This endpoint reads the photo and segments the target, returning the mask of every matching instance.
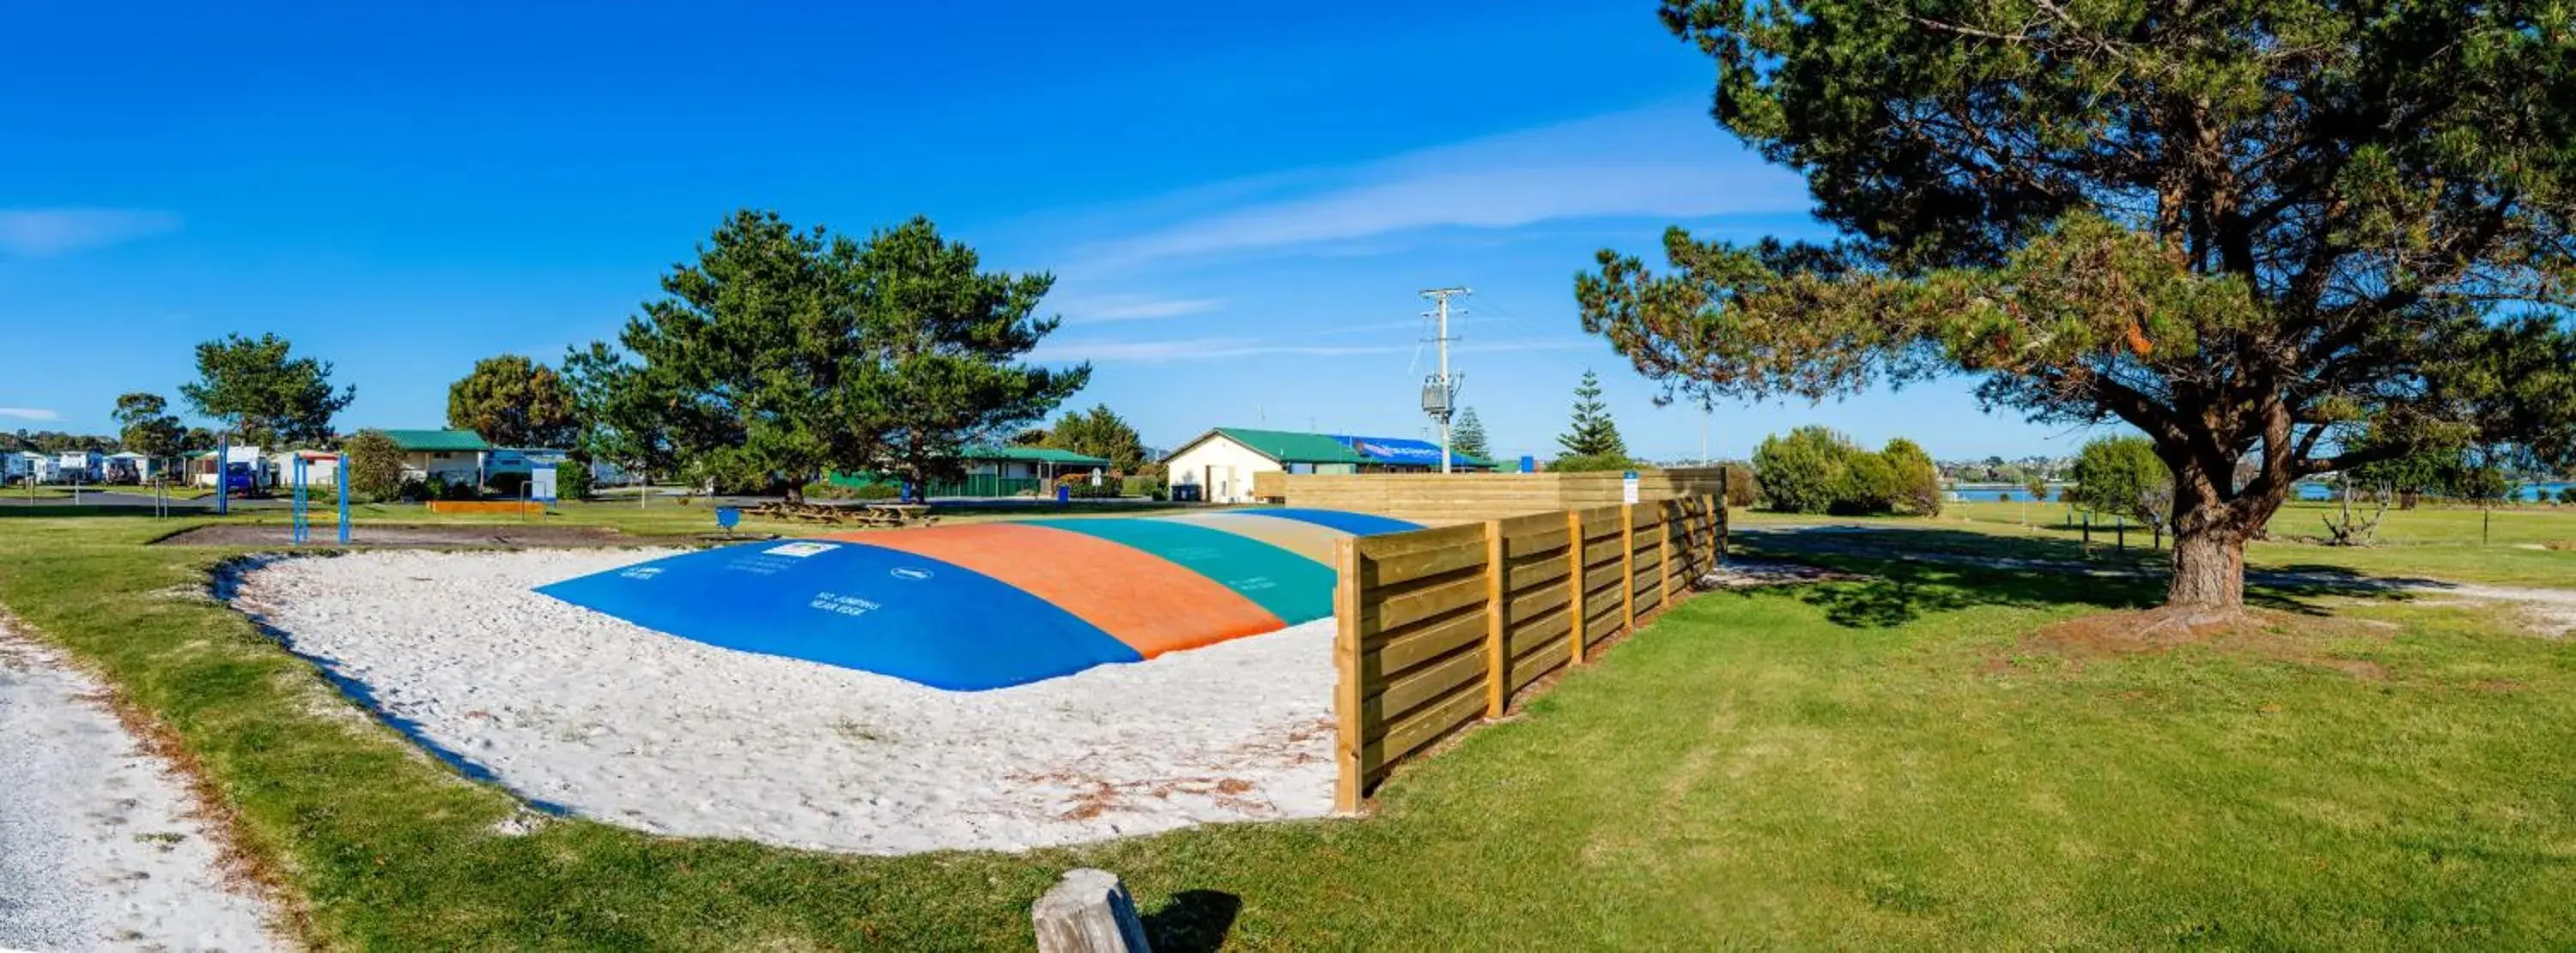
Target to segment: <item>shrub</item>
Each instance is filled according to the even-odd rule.
[[[594,490],[594,479],[588,464],[580,461],[568,460],[557,467],[557,496],[564,500],[579,500],[589,498]]]
[[[1892,469],[1891,493],[1895,505],[1918,515],[1937,516],[1942,511],[1944,496],[1938,466],[1919,445],[1908,439],[1898,438],[1890,441],[1881,453]]]
[[[401,466],[402,456],[400,449],[389,436],[378,430],[362,430],[350,436],[343,446],[343,464],[349,467],[350,487],[353,495],[373,501],[391,500],[404,495],[408,484],[403,477]]]
[[[1833,515],[1871,515],[1893,512],[1896,500],[1896,469],[1882,456],[1855,449],[1846,454],[1838,480],[1826,510]]]
[[[1642,470],[1651,469],[1622,454],[1596,454],[1592,455],[1572,455],[1560,456],[1549,464],[1549,470],[1555,472],[1621,472],[1633,469]]]
[[[1736,508],[1749,508],[1759,500],[1759,490],[1752,468],[1748,465],[1739,463],[1726,465],[1724,491],[1725,505]]]
[[[1938,515],[1942,494],[1937,467],[1918,445],[1904,439],[1892,440],[1882,452],[1868,452],[1838,432],[1819,426],[1809,426],[1764,439],[1753,460],[1753,481],[1771,508],[1779,512],[1861,515],[1890,513],[1901,507],[1916,514]]]
[[[491,474],[488,481],[491,492],[500,498],[514,500],[521,498],[531,479],[528,474],[513,472]]]
[[[1162,479],[1158,477],[1145,475],[1135,475],[1121,478],[1121,491],[1123,495],[1133,497],[1149,497],[1162,500],[1166,492]]]
[[[1787,435],[1767,437],[1757,449],[1753,462],[1761,495],[1776,512],[1822,514],[1832,509],[1840,493],[1850,486],[1847,473],[1849,459],[1859,453],[1858,448],[1840,434],[1820,425],[1796,428]]]
[[[445,484],[441,489],[439,498],[443,500],[456,501],[469,501],[477,499],[479,495],[478,488],[470,482],[464,481]]]
[[[2576,486],[2570,486],[2561,489],[2557,495],[2558,502],[2568,504],[2576,504]]]
[[[895,483],[880,482],[865,484],[857,487],[843,488],[849,492],[851,498],[869,501],[876,501],[896,499],[901,496],[901,487]]]

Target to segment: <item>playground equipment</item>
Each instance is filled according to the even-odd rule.
[[[1272,631],[1331,616],[1335,575],[1328,559],[1338,539],[1421,528],[1416,523],[1334,510],[1270,509],[1175,517],[1052,519],[909,528],[737,545],[668,557],[540,587],[538,592],[672,635],[712,645],[872,671],[951,691],[1002,688]]]
[[[332,460],[338,495],[338,543],[345,546],[351,542],[351,530],[348,485],[348,469],[345,458],[339,454],[298,453],[293,456],[291,481],[292,487],[291,536],[295,546],[309,542],[310,535],[308,474],[310,461],[324,459]]]

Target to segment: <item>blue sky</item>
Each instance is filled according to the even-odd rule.
[[[1655,459],[1696,456],[1703,422],[1697,411],[1651,407],[1655,388],[1576,324],[1571,278],[1604,246],[1653,255],[1667,223],[1725,237],[1819,236],[1798,178],[1747,153],[1705,116],[1711,64],[1661,31],[1650,3],[1443,3],[1232,7],[1205,4],[725,5],[34,5],[15,12],[0,106],[0,327],[0,427],[104,432],[116,393],[175,390],[192,375],[190,345],[227,332],[280,332],[359,390],[340,427],[436,425],[447,386],[478,358],[510,351],[556,361],[568,345],[609,337],[726,212],[747,205],[852,232],[926,213],[998,268],[1056,272],[1049,308],[1067,319],[1037,358],[1094,362],[1094,384],[1076,403],[1108,402],[1163,447],[1220,424],[1417,436],[1419,378],[1430,370],[1419,288],[1471,286],[1454,361],[1501,454],[1550,453],[1582,370],[1597,368],[1632,450]],[[1871,443],[1910,434],[1941,457],[2067,453],[2082,436],[1980,413],[1961,380],[1824,404],[1720,407],[1710,426],[1714,453],[1742,456],[1762,434],[1820,421]]]

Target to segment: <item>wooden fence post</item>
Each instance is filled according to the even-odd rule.
[[[1636,623],[1635,588],[1633,504],[1622,503],[1621,508],[1621,556],[1622,578],[1621,589],[1624,627],[1632,633]]]
[[[1700,576],[1705,576],[1716,571],[1717,563],[1717,540],[1719,527],[1723,525],[1724,511],[1724,500],[1722,496],[1705,497],[1703,517],[1703,555],[1698,567]],[[1695,589],[1699,581],[1696,577],[1694,583]]]
[[[1484,648],[1487,668],[1487,718],[1501,718],[1504,712],[1510,668],[1504,645],[1506,600],[1505,595],[1504,540],[1500,520],[1486,520],[1484,524],[1486,549],[1486,631]]]
[[[1570,545],[1569,559],[1570,567],[1570,607],[1572,622],[1572,630],[1570,664],[1583,665],[1588,634],[1587,614],[1585,608],[1586,579],[1585,538],[1580,511],[1570,510],[1566,512]]]
[[[1361,662],[1360,561],[1355,537],[1344,536],[1336,541],[1335,560],[1337,575],[1334,603],[1336,622],[1335,660],[1337,672],[1335,697],[1336,747],[1335,807],[1338,812],[1356,812],[1360,808],[1365,769],[1360,760],[1362,745],[1362,669]]]
[[[1671,534],[1674,528],[1674,511],[1678,506],[1668,503],[1658,503],[1656,510],[1659,520],[1656,530],[1656,537],[1658,548],[1658,611],[1668,608],[1672,601],[1673,579],[1677,575],[1672,560]]]

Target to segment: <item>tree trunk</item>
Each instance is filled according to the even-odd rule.
[[[2183,608],[2216,614],[2230,614],[2242,609],[2244,598],[2244,535],[2223,519],[2219,521],[2189,521],[2177,528],[2173,549],[2173,573],[2166,602],[2167,608]]]

